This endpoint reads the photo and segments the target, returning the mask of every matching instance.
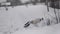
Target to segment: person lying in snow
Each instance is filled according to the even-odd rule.
[[[42,21],[43,20],[45,19],[43,18],[39,19],[37,19],[30,21],[28,21],[24,26],[25,29],[27,27],[31,24],[36,24]]]

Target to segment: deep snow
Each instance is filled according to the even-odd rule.
[[[60,24],[55,24],[57,25],[48,26],[42,27],[44,28],[38,28],[40,27],[36,28],[25,29],[17,31],[14,33],[12,34],[60,34]]]
[[[45,19],[47,17],[52,18],[49,16],[51,15],[52,16],[54,17],[55,16],[53,10],[54,12],[53,8],[49,8],[50,10],[50,12],[47,11],[47,7],[44,5],[29,5],[27,6],[17,6],[13,8],[9,7],[9,9],[10,10],[6,11],[2,8],[2,10],[0,10],[0,24],[1,22],[0,27],[0,31],[5,32],[6,31],[10,32],[8,31],[14,32],[11,34],[59,34],[60,32],[59,33],[60,29],[59,24],[55,25],[48,26],[40,27],[36,27],[32,25],[29,27],[25,29],[24,27],[23,27],[26,22],[30,20],[37,19],[35,18],[40,18],[44,17]],[[49,15],[47,14],[51,14]],[[1,28],[1,26],[2,26],[2,27]],[[4,30],[3,31],[3,29],[4,29]]]

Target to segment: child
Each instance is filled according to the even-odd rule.
[[[31,24],[36,24],[45,19],[42,18],[41,19],[37,19],[30,21],[27,22],[24,26],[25,29],[27,27]]]

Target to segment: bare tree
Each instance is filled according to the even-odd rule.
[[[50,3],[50,7],[54,8],[54,14],[55,14],[56,20],[57,21],[57,24],[59,21],[58,15],[57,15],[58,13],[57,13],[58,11],[55,10],[56,8],[59,9],[59,0],[46,0],[47,9],[49,13],[49,6],[48,6],[48,2],[52,2]],[[58,3],[56,1],[58,1]],[[57,4],[57,5],[56,5]]]

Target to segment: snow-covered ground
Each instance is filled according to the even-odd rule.
[[[17,31],[14,33],[12,34],[60,34],[60,24],[55,24],[57,25],[47,26],[46,26],[42,28],[35,28],[25,29]]]
[[[59,34],[60,29],[59,24],[55,25],[48,26],[40,27],[35,27],[32,25],[29,27],[25,29],[24,26],[24,24],[28,21],[38,18],[42,18],[42,17],[46,18],[47,17],[52,18],[49,16],[51,15],[52,16],[54,17],[54,12],[52,11],[55,11],[51,8],[50,7],[50,12],[47,11],[47,7],[44,5],[30,5],[26,6],[19,6],[12,8],[10,6],[8,11],[5,11],[2,7],[2,11],[0,8],[0,24],[1,22],[0,27],[0,31],[5,32],[5,31],[8,32],[10,31],[15,33],[11,33],[14,34]],[[49,15],[47,14],[51,14]],[[4,30],[3,31],[3,29],[4,29]],[[16,32],[16,30],[17,30],[17,31]]]

